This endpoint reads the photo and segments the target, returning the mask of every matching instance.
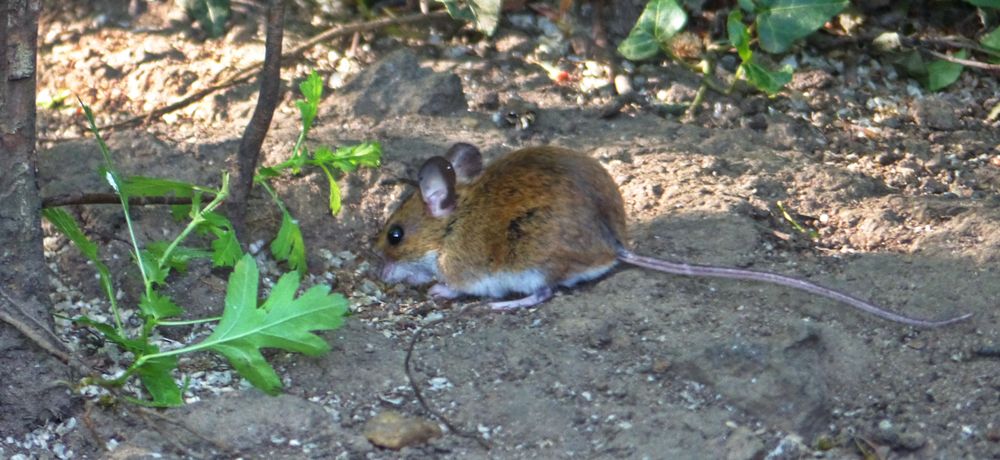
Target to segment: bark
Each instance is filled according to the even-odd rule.
[[[260,74],[260,86],[258,98],[254,113],[245,130],[237,155],[237,167],[231,182],[232,188],[228,204],[229,214],[239,237],[246,241],[247,237],[245,225],[248,198],[252,188],[254,175],[259,159],[260,150],[269,128],[279,97],[281,60],[283,33],[284,3],[280,0],[269,0],[264,64]]]
[[[66,368],[10,324],[15,322],[37,329],[38,337],[51,337],[52,321],[46,306],[48,302],[48,274],[42,251],[42,234],[40,224],[40,201],[36,179],[35,156],[35,113],[37,33],[40,0],[7,0],[0,3],[0,49],[4,54],[0,62],[0,239],[3,243],[0,251],[0,307],[7,318],[16,319],[0,323],[0,369],[4,369],[4,381],[0,391],[0,433],[23,433],[50,416],[63,410],[69,403],[68,391],[57,382],[68,380]]]

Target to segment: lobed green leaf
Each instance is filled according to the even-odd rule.
[[[300,91],[308,102],[317,106],[322,96],[323,84],[323,80],[314,69],[307,78],[299,86]]]
[[[183,309],[174,303],[170,297],[161,294],[152,290],[149,296],[143,294],[140,300],[139,305],[140,310],[145,317],[157,320],[177,316],[183,313]]]
[[[140,380],[153,399],[153,405],[163,407],[175,407],[183,404],[181,389],[172,378],[172,371],[177,368],[178,356],[163,356],[147,360],[137,371]],[[159,351],[154,348],[154,352]]]
[[[243,253],[234,231],[230,230],[220,230],[215,233],[217,238],[211,242],[213,267],[226,267],[235,265]]]
[[[85,257],[93,263],[99,274],[99,278],[102,289],[111,300],[115,294],[110,271],[107,265],[102,262],[98,255],[98,248],[82,231],[73,217],[67,212],[60,208],[47,208],[42,210],[42,214],[55,228],[66,236],[81,252]]]
[[[98,331],[104,338],[118,345],[124,349],[136,355],[141,355],[151,353],[156,347],[142,340],[128,338],[120,334],[113,326],[93,320],[85,316],[81,316],[70,320],[75,324],[86,326]]]
[[[172,252],[168,260],[163,261],[167,266],[180,272],[185,272],[190,261],[198,259],[207,259],[212,257],[212,252],[201,249],[182,246],[176,246]],[[169,242],[160,240],[147,244],[146,249],[156,260],[161,259],[169,246]]]
[[[169,274],[170,266],[165,266],[161,267],[157,262],[158,258],[146,249],[140,251],[141,257],[138,258],[137,263],[141,264],[145,271],[147,279],[154,284],[164,284],[166,278]]]
[[[298,222],[288,213],[284,212],[280,229],[276,237],[272,242],[270,246],[272,253],[277,260],[286,260],[291,268],[301,273],[305,273],[307,268],[304,242]]]
[[[302,353],[313,356],[327,352],[330,346],[312,331],[329,330],[339,327],[347,310],[347,301],[339,294],[329,294],[329,287],[324,285],[314,286],[296,299],[294,295],[300,285],[299,276],[295,271],[281,277],[272,289],[270,297],[259,308],[257,296],[259,273],[252,255],[244,255],[230,276],[223,315],[214,332],[197,346],[215,351],[225,356],[237,371],[255,386],[270,394],[275,394],[281,391],[281,382],[274,370],[260,352],[260,348],[275,348]]]

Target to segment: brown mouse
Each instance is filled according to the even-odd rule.
[[[597,160],[573,151],[555,147],[530,147],[504,155],[484,169],[479,149],[460,142],[451,147],[445,157],[435,156],[424,162],[419,175],[419,191],[405,200],[389,219],[375,244],[385,261],[381,274],[384,281],[417,284],[438,281],[429,291],[434,297],[453,298],[466,295],[501,299],[515,293],[525,297],[489,303],[494,309],[505,310],[534,306],[551,298],[556,287],[568,287],[601,277],[620,262],[674,274],[771,282],[833,299],[891,321],[922,327],[940,326],[968,319],[971,313],[939,321],[910,318],[889,311],[858,298],[799,278],[761,271],[673,262],[635,254],[627,248],[625,213],[622,197],[614,180]]]

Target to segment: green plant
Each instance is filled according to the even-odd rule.
[[[305,249],[300,227],[280,198],[268,182],[286,171],[299,175],[306,166],[318,167],[325,175],[329,184],[329,207],[332,214],[336,215],[341,210],[341,199],[340,190],[333,171],[349,173],[362,166],[371,167],[379,167],[381,159],[381,146],[376,142],[365,142],[354,146],[342,147],[333,150],[328,147],[320,147],[311,152],[307,147],[305,141],[318,113],[319,102],[322,96],[323,81],[315,71],[299,86],[304,98],[297,102],[301,118],[301,128],[290,158],[274,166],[260,168],[254,179],[255,183],[266,191],[282,212],[282,223],[276,238],[272,241],[270,248],[275,259],[287,261],[290,267],[302,273],[306,272],[306,262]]]
[[[919,53],[910,52],[903,61],[904,69],[911,75],[921,80],[927,88],[934,92],[946,87],[957,81],[964,69],[964,65],[958,62],[950,62],[942,59],[938,59],[928,63],[923,60]],[[994,63],[1000,61],[1000,25],[991,31],[982,35],[980,41],[983,47],[981,51],[989,56]],[[1000,9],[1000,0],[964,0],[968,3],[977,7],[984,22],[989,21],[985,18],[996,16],[996,10]],[[956,52],[953,57],[964,61],[970,54],[964,49]]]
[[[101,286],[110,301],[113,324],[103,323],[84,316],[71,319],[74,323],[94,329],[106,339],[132,354],[134,359],[126,371],[113,379],[96,381],[104,386],[121,386],[137,375],[150,399],[128,398],[138,403],[156,406],[173,406],[182,404],[183,389],[174,379],[178,355],[200,351],[211,351],[221,354],[248,382],[273,395],[281,390],[280,380],[259,350],[266,347],[315,355],[326,352],[330,347],[312,331],[330,330],[339,327],[347,310],[347,301],[339,294],[330,294],[327,285],[314,286],[298,297],[294,296],[300,284],[298,272],[282,275],[264,302],[258,306],[258,272],[255,260],[240,250],[230,221],[214,211],[228,197],[228,175],[224,174],[219,189],[201,187],[179,182],[141,177],[123,178],[114,167],[110,151],[97,128],[90,108],[81,102],[91,131],[95,136],[104,159],[102,173],[119,198],[124,215],[132,248],[131,252],[143,282],[143,291],[136,306],[140,326],[131,329],[124,324],[109,269],[100,258],[97,245],[90,241],[68,213],[60,208],[45,209],[42,214],[57,229],[66,235],[97,268]],[[185,311],[161,291],[171,270],[185,271],[190,260],[210,257],[216,266],[235,266],[229,278],[224,310],[220,317],[172,321]],[[192,205],[175,207],[174,214],[186,212],[190,220],[174,240],[140,243],[130,213],[129,197],[146,196],[163,196],[168,194],[191,198]],[[150,339],[156,328],[218,321],[213,333],[202,341],[170,350],[162,350]],[[183,246],[184,241],[195,231],[215,236],[210,250]],[[207,205],[201,206],[204,195],[213,196]]]
[[[742,62],[736,74],[766,94],[773,95],[791,80],[792,69],[787,66],[778,70],[770,70],[756,58],[751,48],[755,34],[760,47],[768,53],[782,53],[788,50],[794,42],[809,35],[849,4],[848,0],[741,0],[738,8],[731,11],[727,19],[728,41],[736,50]],[[666,50],[672,38],[684,28],[688,16],[676,0],[651,0],[628,36],[617,49],[626,58],[632,60],[642,60],[654,57]],[[755,20],[748,26],[744,23],[744,12],[752,14]]]
[[[190,18],[196,20],[207,34],[212,37],[219,37],[225,33],[227,23],[231,14],[231,9],[230,0],[178,0],[178,4],[183,8]]]
[[[436,0],[440,3],[443,4],[451,17],[456,20],[472,22],[475,24],[477,30],[489,36],[493,34],[497,27],[502,7],[501,0],[467,0],[462,7],[457,0]]]

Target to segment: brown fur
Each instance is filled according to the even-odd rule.
[[[484,274],[540,268],[550,285],[554,286],[577,273],[615,262],[619,248],[625,245],[626,229],[623,202],[616,184],[599,162],[592,158],[569,150],[552,147],[534,147],[510,153],[490,164],[477,179],[457,189],[458,204],[451,215],[436,220],[428,214],[418,192],[408,198],[389,220],[376,245],[389,260],[414,260],[433,250],[438,251],[442,282],[459,289]],[[386,232],[395,225],[401,225],[405,234],[403,242],[395,246],[387,244]]]

